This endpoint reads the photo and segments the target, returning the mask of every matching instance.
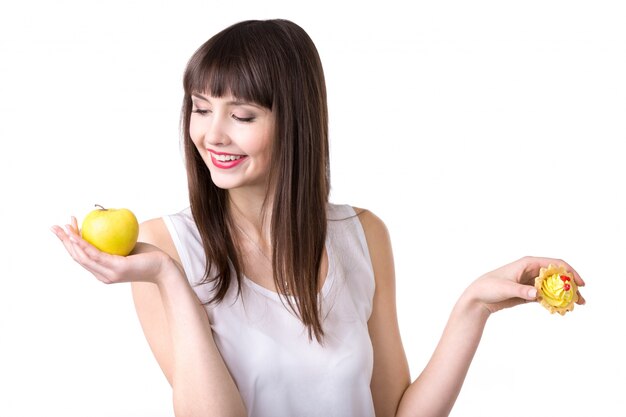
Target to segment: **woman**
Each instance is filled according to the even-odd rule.
[[[541,267],[555,262],[573,269],[561,260],[527,257],[488,273],[472,283],[457,301],[439,344],[422,374],[412,384],[396,318],[394,269],[390,242],[384,223],[369,211],[329,203],[328,127],[325,84],[321,63],[313,42],[301,28],[287,20],[241,22],[221,31],[198,49],[188,63],[184,77],[184,100],[181,118],[191,207],[177,214],[143,222],[138,245],[130,257],[118,257],[102,253],[80,238],[76,218],[65,229],[52,227],[72,257],[104,283],[131,282],[135,304],[147,340],[172,389],[176,416],[359,416],[447,416],[459,392],[490,313],[535,299],[537,293],[531,283]],[[576,283],[585,284],[574,271]]]

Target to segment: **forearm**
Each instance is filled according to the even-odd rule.
[[[473,302],[468,295],[464,294],[455,305],[436,350],[422,373],[408,388],[405,392],[398,408],[397,417],[419,416],[424,417],[437,417],[449,415],[459,393],[470,365],[480,341],[489,313],[485,308],[478,303]]]
[[[173,361],[173,370],[171,378],[175,413],[177,417],[204,416],[216,415],[223,416],[246,416],[246,411],[237,388],[214,342],[209,321],[203,308],[193,291],[182,274],[173,272],[158,283],[172,341]]]

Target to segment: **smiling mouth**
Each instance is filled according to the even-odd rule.
[[[248,157],[245,155],[223,154],[221,152],[220,154],[209,151],[211,159],[214,165],[219,168],[226,169],[232,168],[244,161]]]
[[[217,160],[221,162],[226,162],[236,160],[243,158],[243,156],[241,155],[226,155],[212,154],[213,157]]]

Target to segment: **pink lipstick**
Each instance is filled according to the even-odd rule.
[[[230,169],[235,167],[244,161],[247,157],[246,155],[242,155],[226,153],[208,150],[210,154],[211,160],[214,166],[221,169]]]

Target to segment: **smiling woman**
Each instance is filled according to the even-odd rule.
[[[211,267],[216,269],[214,301],[219,301],[226,295],[233,274],[240,287],[243,271],[241,255],[231,242],[235,223],[252,235],[273,263],[260,276],[259,280],[283,295],[288,288],[297,297],[285,301],[300,316],[309,334],[319,339],[323,332],[320,322],[317,295],[326,230],[326,207],[329,191],[328,125],[325,83],[321,61],[312,40],[299,26],[284,20],[243,22],[225,29],[204,43],[189,60],[183,79],[185,94],[181,118],[190,198],[190,207],[201,235],[206,257],[206,278]],[[247,156],[231,169],[220,168],[213,155],[220,152]],[[256,196],[255,213],[246,213],[250,200],[248,196]],[[253,117],[248,123],[239,119]]]
[[[181,117],[189,193],[190,208],[142,223],[136,250],[129,257],[115,257],[99,251],[81,238],[75,221],[65,231],[58,227],[53,229],[72,257],[100,280],[110,283],[131,281],[136,309],[149,345],[171,386],[177,416],[334,417],[445,416],[452,410],[490,315],[504,308],[516,306],[537,298],[533,282],[542,267],[552,264],[564,267],[578,286],[585,285],[580,276],[563,260],[525,257],[481,276],[466,288],[453,309],[443,335],[424,371],[412,383],[397,322],[394,265],[390,239],[384,223],[370,211],[329,202],[328,119],[324,75],[316,47],[302,28],[287,20],[245,21],[226,28],[203,44],[190,58],[183,79],[184,99]]]

